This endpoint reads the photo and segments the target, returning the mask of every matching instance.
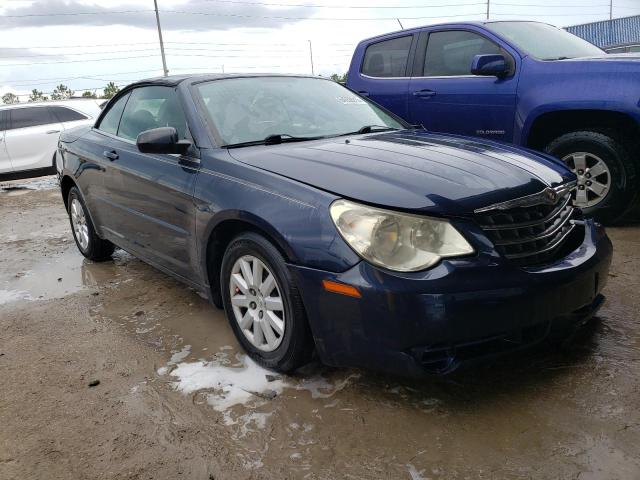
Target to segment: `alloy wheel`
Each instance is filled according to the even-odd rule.
[[[80,202],[77,198],[73,198],[70,209],[71,220],[76,239],[80,247],[84,251],[86,251],[89,245],[89,231],[84,210]]]
[[[576,206],[583,208],[592,207],[598,204],[605,198],[609,191],[611,186],[611,174],[605,162],[598,156],[588,152],[575,152],[561,158],[567,165],[577,176],[577,186],[574,199]]]
[[[276,350],[284,338],[285,324],[285,314],[283,301],[278,283],[275,277],[263,261],[252,255],[244,255],[235,262],[231,271],[229,283],[231,301],[234,317],[244,335],[253,346],[261,351],[270,352]]]

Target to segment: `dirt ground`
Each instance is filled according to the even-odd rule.
[[[361,371],[311,365],[295,376],[280,377],[260,369],[242,354],[222,314],[193,291],[120,250],[112,262],[94,264],[84,259],[76,250],[55,181],[50,179],[0,185],[0,479],[412,479],[640,479],[640,224],[608,229],[616,250],[606,293],[608,301],[599,314],[564,351],[537,351],[445,377],[414,382]]]

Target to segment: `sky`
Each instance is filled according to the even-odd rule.
[[[310,44],[313,52],[314,74],[327,75],[347,72],[354,46],[362,39],[404,28],[454,21],[486,19],[487,0],[158,0],[169,73],[240,72],[311,73]],[[85,90],[101,89],[110,81],[123,86],[136,80],[161,75],[162,67],[155,16],[152,0],[101,1],[71,0],[0,0],[0,95],[9,92],[25,95],[35,88],[49,94],[61,82],[80,93]],[[491,19],[531,19],[564,26],[603,20],[609,17],[609,0],[489,0]],[[613,17],[640,14],[640,0],[613,0]]]

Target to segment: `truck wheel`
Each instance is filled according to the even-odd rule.
[[[578,131],[565,134],[551,141],[545,148],[546,152],[557,157],[565,162],[577,176],[578,186],[574,197],[576,206],[580,207],[586,215],[590,216],[603,223],[612,223],[619,219],[632,205],[639,192],[637,170],[631,154],[631,149],[608,131]]]

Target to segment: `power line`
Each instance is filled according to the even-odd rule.
[[[0,67],[15,66],[36,66],[54,64],[82,63],[89,62],[103,61],[118,60],[130,59],[147,58],[153,58],[148,55],[144,55],[142,56],[114,57],[110,58],[103,58],[91,59],[79,60],[59,61],[47,62],[29,63],[7,64],[0,64]]]
[[[106,10],[101,11],[89,12],[65,12],[53,13],[31,14],[10,14],[8,15],[4,14],[0,15],[0,17],[9,18],[18,18],[41,17],[49,17],[72,16],[86,16],[93,15],[116,14],[146,13],[153,12],[155,10],[132,10],[114,11],[110,11]]]
[[[47,57],[73,56],[82,55],[112,54],[119,53],[128,53],[157,51],[159,49],[158,48],[144,49],[125,50],[115,51],[108,51],[86,52],[71,53],[51,54],[20,55],[6,56],[0,56],[0,59],[24,58]]]
[[[308,4],[273,3],[261,2],[252,2],[232,0],[205,0],[203,1],[210,2],[245,5],[278,6],[276,7],[296,7],[317,8],[340,9],[406,9],[439,8],[468,6],[485,5],[486,2],[465,3],[430,5],[420,4],[422,5],[378,6],[365,6],[343,5],[330,5]]]
[[[391,20],[396,21],[398,16],[390,17],[358,18],[323,17],[300,17],[278,16],[263,16],[239,14],[231,14],[204,12],[185,11],[177,10],[163,10],[163,13],[210,16],[222,17],[245,18],[255,18],[281,20],[298,20],[321,21],[376,21]],[[453,15],[425,16],[412,17],[402,16],[401,19],[410,20],[453,18],[466,17],[485,14],[482,12]]]

